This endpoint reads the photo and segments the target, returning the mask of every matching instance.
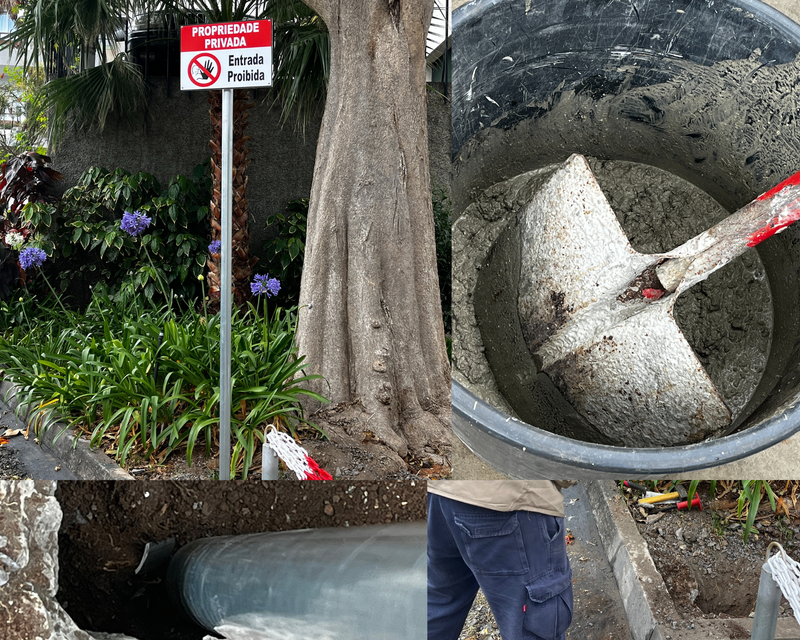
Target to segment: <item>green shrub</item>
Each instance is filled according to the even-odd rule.
[[[300,285],[302,273],[309,202],[308,197],[290,201],[287,205],[285,213],[278,214],[268,217],[266,225],[276,230],[276,234],[267,240],[264,246],[267,260],[265,267],[268,273],[280,280],[282,293],[287,299],[297,303],[299,299]]]
[[[43,206],[57,202],[58,198],[50,191],[56,183],[64,178],[61,174],[49,166],[50,157],[32,151],[12,156],[7,156],[0,167],[0,225],[4,233],[0,233],[0,300],[8,300],[15,290],[22,286],[26,280],[26,275],[18,263],[20,250],[24,248],[34,230],[30,224],[25,221],[23,212],[30,203],[37,203]],[[14,231],[16,239],[8,233]]]
[[[95,167],[84,172],[77,185],[67,190],[59,203],[53,204],[32,204],[25,207],[25,218],[34,228],[42,247],[52,258],[50,269],[57,269],[60,290],[87,297],[88,287],[100,283],[111,296],[123,291],[142,291],[149,299],[158,292],[157,281],[163,282],[177,295],[196,297],[199,293],[197,275],[202,273],[206,262],[209,231],[208,210],[211,183],[206,165],[196,167],[191,178],[181,175],[174,177],[163,191],[154,176],[145,172],[131,173],[120,168],[112,172]],[[152,219],[152,224],[140,238],[134,239],[119,228],[124,212],[140,210]],[[152,263],[146,259],[141,245],[145,245],[152,258]]]
[[[0,342],[7,377],[21,387],[23,400],[37,415],[40,433],[54,427],[56,416],[89,435],[92,447],[100,447],[124,464],[135,453],[160,459],[184,445],[189,465],[196,445],[204,446],[208,456],[219,434],[219,315],[207,316],[190,305],[179,319],[165,306],[159,309],[143,302],[141,294],[123,303],[97,294],[84,315],[70,312],[67,317],[45,308],[37,308],[36,324],[29,324],[32,301],[0,303],[0,310],[7,319]],[[296,310],[277,309],[267,321],[252,304],[245,310],[234,309],[232,321],[232,477],[238,469],[245,478],[268,424],[277,422],[293,432],[297,425],[306,422],[299,399],[304,394],[325,402],[324,398],[304,388],[306,382],[321,377],[302,374],[307,365],[294,346]]]

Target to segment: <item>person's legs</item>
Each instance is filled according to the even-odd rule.
[[[438,505],[439,517],[451,524],[451,530],[462,557],[477,580],[490,605],[504,640],[563,640],[572,618],[572,595],[571,576],[564,537],[563,519],[534,512],[499,512],[441,498]]]
[[[478,584],[472,572],[464,561],[451,529],[453,522],[442,514],[441,501],[453,502],[437,495],[428,493],[428,551],[427,555],[428,569],[428,640],[456,640],[460,634],[478,589]]]

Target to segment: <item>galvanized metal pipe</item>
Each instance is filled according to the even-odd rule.
[[[781,598],[781,590],[773,578],[770,566],[766,562],[762,567],[752,629],[751,640],[774,640],[775,636]]]
[[[233,124],[233,89],[222,89],[222,155],[221,178],[221,246],[220,314],[220,421],[219,480],[230,480],[230,445],[231,387],[231,297],[232,275],[232,170]]]
[[[171,595],[201,627],[219,632],[229,638],[279,638],[283,640],[314,638],[334,640],[417,640],[426,636],[427,616],[426,526],[424,522],[354,527],[325,528],[200,539],[182,547],[170,563],[167,580]]]

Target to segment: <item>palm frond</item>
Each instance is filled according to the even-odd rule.
[[[70,121],[79,129],[85,129],[95,125],[102,131],[110,113],[123,114],[130,119],[141,110],[145,103],[145,86],[140,67],[128,59],[125,54],[119,54],[112,62],[62,78],[54,79],[42,87],[31,107],[38,113],[50,113],[50,123],[53,141],[59,141]]]
[[[124,17],[130,4],[127,0],[34,0],[16,23],[16,28],[0,41],[0,48],[18,53],[18,60],[25,69],[39,67],[53,55],[64,54],[68,51],[75,52],[86,52],[106,41],[114,42],[114,33],[124,25]]]
[[[327,93],[330,59],[330,40],[328,30],[321,18],[306,8],[303,15],[297,15],[288,20],[279,22],[275,19],[275,55],[276,72],[274,80],[275,94],[274,103],[281,103],[281,121],[284,124],[293,118],[295,130],[301,130],[304,136],[306,127],[313,117],[324,105]]]
[[[426,36],[426,57],[440,46],[447,36],[449,28],[449,2],[446,0],[435,0],[433,12],[430,26]]]
[[[263,16],[272,18],[275,23],[285,23],[297,18],[307,18],[316,15],[302,0],[267,0],[264,6]]]
[[[275,38],[274,60],[276,69],[274,103],[280,103],[282,124],[293,120],[295,129],[305,133],[306,126],[323,107],[327,95],[330,55],[330,40],[325,23],[300,0],[166,0],[158,4],[158,12],[187,16],[202,14],[204,21],[213,22],[269,17],[273,19]],[[51,65],[54,59],[75,60],[78,55],[90,56],[93,47],[101,48],[115,41],[115,32],[124,26],[127,18],[153,9],[153,5],[141,0],[31,0],[13,32],[0,43],[0,48],[18,53],[20,65],[27,69]],[[143,102],[144,86],[140,71],[125,56],[119,56],[109,63],[102,60],[99,68],[80,71],[77,67],[68,70],[69,77],[50,81],[38,98],[37,109],[54,108],[52,124],[57,139],[62,135],[68,114],[82,127],[93,120],[102,128],[110,112],[134,110]]]
[[[263,0],[163,0],[159,4],[159,12],[181,15],[194,15],[201,14],[206,22],[210,23],[236,21],[262,17],[264,13],[263,6]],[[145,4],[143,9],[152,11],[152,7]]]

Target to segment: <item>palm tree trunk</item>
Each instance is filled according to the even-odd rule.
[[[250,276],[258,258],[250,256],[249,211],[246,193],[247,180],[246,169],[249,164],[247,142],[250,138],[244,134],[249,121],[249,110],[254,104],[249,98],[249,91],[236,89],[234,93],[233,109],[232,234],[232,290],[234,303],[240,307],[250,296]],[[210,145],[213,152],[211,160],[213,184],[212,199],[210,209],[212,233],[212,241],[221,239],[221,204],[222,151],[221,147],[222,125],[222,91],[210,91],[208,100],[210,106],[209,113],[212,129]],[[220,265],[218,256],[210,256],[208,261],[209,273],[209,294],[213,311],[218,309],[220,296]]]

